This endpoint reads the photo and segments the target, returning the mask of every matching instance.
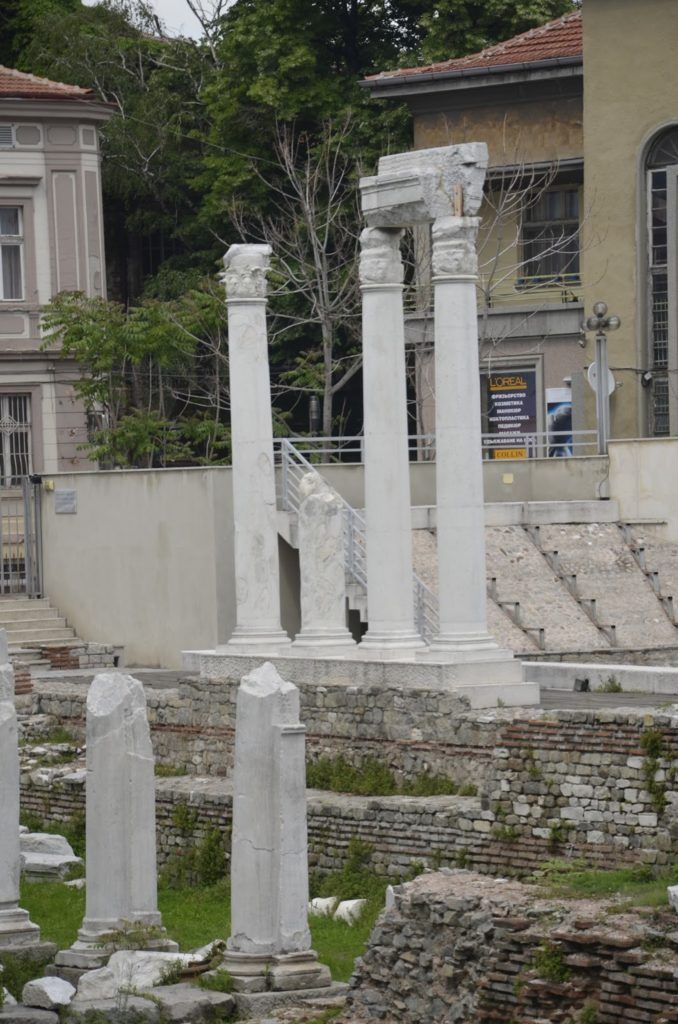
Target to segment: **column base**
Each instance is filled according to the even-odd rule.
[[[18,907],[0,909],[0,950],[7,946],[20,947],[40,944],[40,928],[30,920],[28,912]]]
[[[317,657],[339,656],[348,657],[353,656],[357,647],[356,642],[346,627],[333,630],[302,630],[295,638],[291,645],[290,653],[302,656]]]
[[[427,645],[420,635],[414,631],[377,631],[368,629],[357,647],[357,658],[364,660],[407,660],[416,656],[419,652],[427,649]]]
[[[451,633],[440,633],[433,637],[429,645],[421,656],[435,660],[443,660],[446,655],[456,661],[471,660],[504,660],[508,658],[513,659],[513,652],[499,647],[494,638],[488,632],[470,633],[449,632]]]
[[[286,954],[253,954],[228,951],[223,958],[222,965],[229,973],[233,979],[235,992],[255,993],[269,991],[289,991],[326,988],[331,985],[331,976],[328,968],[319,962],[314,949]]]
[[[230,639],[224,647],[234,653],[276,653],[289,647],[291,643],[290,637],[283,629],[249,629],[245,627],[236,627]]]
[[[120,949],[134,948],[157,952],[178,952],[179,948],[178,944],[167,936],[159,914],[151,914],[147,918],[157,919],[158,923],[153,920],[134,921],[130,929],[130,921],[112,922],[109,927],[89,928],[85,925],[79,930],[77,939],[69,949],[59,951],[53,959],[57,968],[62,967],[84,970],[97,969],[106,965],[112,953]],[[125,946],[125,931],[132,932],[138,923],[140,936],[135,934],[133,945]],[[143,929],[149,927],[149,938],[143,939]]]

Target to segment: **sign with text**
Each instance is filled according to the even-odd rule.
[[[485,439],[485,444],[490,450],[490,457],[494,459],[507,459],[526,458],[528,454],[527,440],[523,435],[535,433],[537,429],[536,370],[511,371],[494,372],[487,374],[488,404],[488,423],[489,433],[494,436]]]

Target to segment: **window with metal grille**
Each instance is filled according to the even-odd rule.
[[[521,283],[549,283],[568,281],[574,283],[578,282],[580,269],[579,216],[579,193],[577,188],[560,188],[546,191],[533,201],[528,203],[524,213],[521,233],[523,266]]]
[[[20,485],[22,478],[32,473],[31,414],[31,400],[28,394],[6,394],[0,396],[0,487],[14,487]]]
[[[23,298],[23,222],[21,206],[0,206],[0,301],[19,300]]]
[[[10,124],[0,124],[0,148],[12,148],[14,145],[14,126]]]
[[[669,436],[669,382],[667,376],[655,376],[653,380],[651,411],[652,420],[651,427],[651,434],[654,436]]]

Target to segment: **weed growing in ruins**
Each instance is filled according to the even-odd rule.
[[[644,786],[650,797],[652,805],[659,816],[664,813],[667,805],[667,786],[665,781],[660,781],[656,777],[661,767],[661,761],[666,755],[664,737],[660,731],[652,729],[646,729],[640,735],[640,745],[644,755],[643,768]]]
[[[169,763],[167,764],[155,763],[155,776],[160,778],[182,776],[187,774],[186,765],[182,764],[177,764]]]
[[[597,689],[597,692],[604,693],[619,693],[623,692],[622,687],[615,675],[611,674]]]
[[[131,921],[123,921],[121,928],[101,935],[99,945],[103,948],[111,948],[117,950],[142,950],[148,948],[149,944],[155,942],[164,937],[164,930],[158,925],[146,925]]]
[[[517,842],[519,838],[519,833],[515,826],[511,825],[495,825],[492,830],[492,835],[495,840],[502,843],[511,844]]]
[[[199,843],[187,849],[180,850],[168,859],[160,874],[160,881],[163,886],[176,889],[186,887],[207,887],[217,885],[225,880],[228,863],[227,848],[230,844],[230,829],[223,834],[216,828],[209,828]]]
[[[456,866],[460,869],[466,869],[469,864],[469,859],[468,855],[466,851],[459,851],[455,857],[455,862]]]
[[[534,781],[538,781],[542,778],[543,774],[541,769],[537,763],[534,750],[528,748],[522,752],[522,755],[529,778]]]
[[[213,991],[229,993],[233,991],[234,985],[234,980],[231,974],[225,968],[219,968],[209,973],[199,976],[198,981],[198,985],[202,988]]]
[[[468,796],[476,795],[476,788],[470,784],[465,785],[462,792],[453,780],[426,770],[410,781],[399,784],[390,768],[376,757],[367,757],[358,766],[351,764],[343,757],[332,758],[325,756],[308,763],[306,770],[307,787],[311,788],[358,795],[377,796],[405,795],[422,797],[458,794]]]
[[[552,823],[549,829],[548,844],[549,851],[553,853],[557,852],[559,848],[565,844],[567,840],[568,833],[573,826],[568,822],[563,820]]]
[[[198,819],[198,811],[190,809],[187,802],[183,801],[175,804],[172,813],[172,823],[182,836],[186,837],[191,836],[196,827]]]
[[[571,972],[565,961],[562,951],[554,945],[549,943],[545,943],[536,951],[533,963],[533,968],[540,977],[553,983],[563,983],[570,978]]]
[[[589,1002],[582,1009],[579,1019],[579,1024],[597,1024],[598,1019],[597,1004]]]
[[[183,965],[181,959],[177,959],[169,961],[161,968],[159,984],[163,986],[176,984],[181,981],[183,972]]]
[[[589,898],[593,899],[618,898],[624,900],[618,905],[621,910],[634,906],[657,907],[667,907],[667,886],[678,884],[678,866],[655,876],[650,865],[637,865],[631,868],[627,867],[612,868],[608,870],[589,869],[580,861],[567,861],[558,860],[545,864],[539,880],[548,886],[549,894],[561,898]]]

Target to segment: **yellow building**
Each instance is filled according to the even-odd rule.
[[[595,428],[595,397],[586,377],[594,356],[593,338],[582,335],[581,324],[594,301],[602,300],[622,319],[622,328],[609,336],[609,363],[614,379],[611,407],[613,437],[678,434],[678,9],[677,0],[585,0],[582,9],[479,53],[429,66],[382,72],[363,83],[375,98],[405,100],[412,111],[415,149],[474,140],[488,142],[490,164],[480,244],[479,320],[486,432],[497,431],[493,393],[497,382],[515,376],[531,396],[522,402],[522,430],[537,435],[566,423],[570,404],[576,455],[593,451],[594,436],[579,432]],[[430,427],[432,393],[431,326],[424,272],[416,310],[408,318],[409,339],[416,350],[420,428]],[[537,438],[524,449],[535,454],[566,454],[566,434]]]

